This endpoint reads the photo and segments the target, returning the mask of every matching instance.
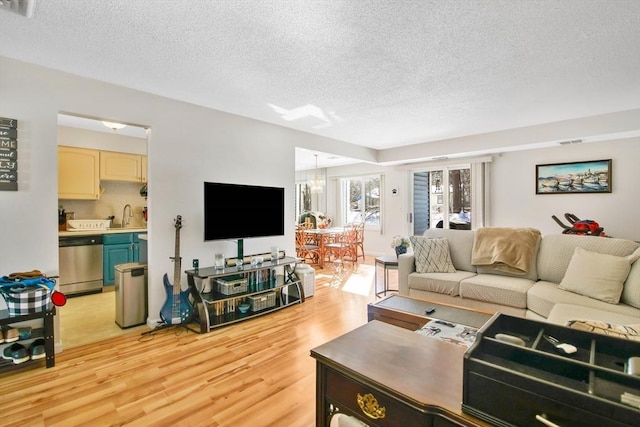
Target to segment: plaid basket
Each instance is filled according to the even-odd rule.
[[[0,294],[4,297],[10,317],[20,316],[48,310],[51,306],[51,295],[54,282],[52,280],[41,278],[43,279],[33,279],[15,282],[10,285],[4,282],[0,288]]]

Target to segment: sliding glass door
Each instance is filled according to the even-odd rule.
[[[413,204],[412,209],[413,235],[422,235],[427,228],[435,228],[471,229],[474,204],[472,199],[473,189],[471,165],[432,168],[412,172],[413,195]]]

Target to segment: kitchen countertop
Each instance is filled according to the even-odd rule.
[[[144,228],[139,228],[129,227],[127,228],[112,228],[104,230],[98,230],[76,231],[59,231],[59,237],[76,236],[102,235],[106,234],[129,233],[137,233],[141,232],[146,233],[148,229]]]

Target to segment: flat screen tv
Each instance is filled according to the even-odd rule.
[[[204,240],[240,239],[256,237],[279,236],[284,235],[284,188],[223,183],[204,182]]]

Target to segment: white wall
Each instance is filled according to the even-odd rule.
[[[563,214],[572,213],[581,219],[595,220],[603,227],[606,234],[615,237],[640,241],[640,138],[591,143],[566,145],[550,148],[506,153],[496,158],[492,164],[491,207],[491,223],[495,226],[531,226],[537,228],[544,234],[562,233],[562,228],[554,222],[551,216],[555,215],[568,225]],[[540,164],[597,160],[612,159],[612,168],[611,193],[583,194],[535,194],[535,165]]]
[[[43,68],[0,57],[0,116],[18,119],[18,192],[0,191],[0,274],[37,269],[51,275],[58,271],[57,192],[57,114],[62,112],[137,124],[151,129],[148,145],[149,207],[150,215],[148,224],[149,246],[149,324],[154,326],[166,297],[161,275],[167,273],[172,277],[174,267],[170,259],[174,254],[174,218],[182,214],[181,245],[182,271],[190,269],[192,258],[199,258],[201,266],[212,265],[215,251],[234,256],[236,249],[234,242],[203,242],[203,181],[217,181],[285,187],[285,209],[292,214],[286,218],[286,235],[282,237],[249,239],[245,243],[245,253],[268,252],[272,244],[283,248],[290,254],[294,253],[294,215],[293,202],[295,145],[301,142],[308,145],[337,144],[335,141],[269,124]],[[234,209],[221,204],[220,209]],[[184,273],[180,280],[186,285]]]
[[[57,139],[58,145],[86,148],[109,151],[146,155],[147,153],[147,139],[128,136],[117,133],[112,133],[100,132],[84,129],[72,128],[65,126],[59,126]]]

